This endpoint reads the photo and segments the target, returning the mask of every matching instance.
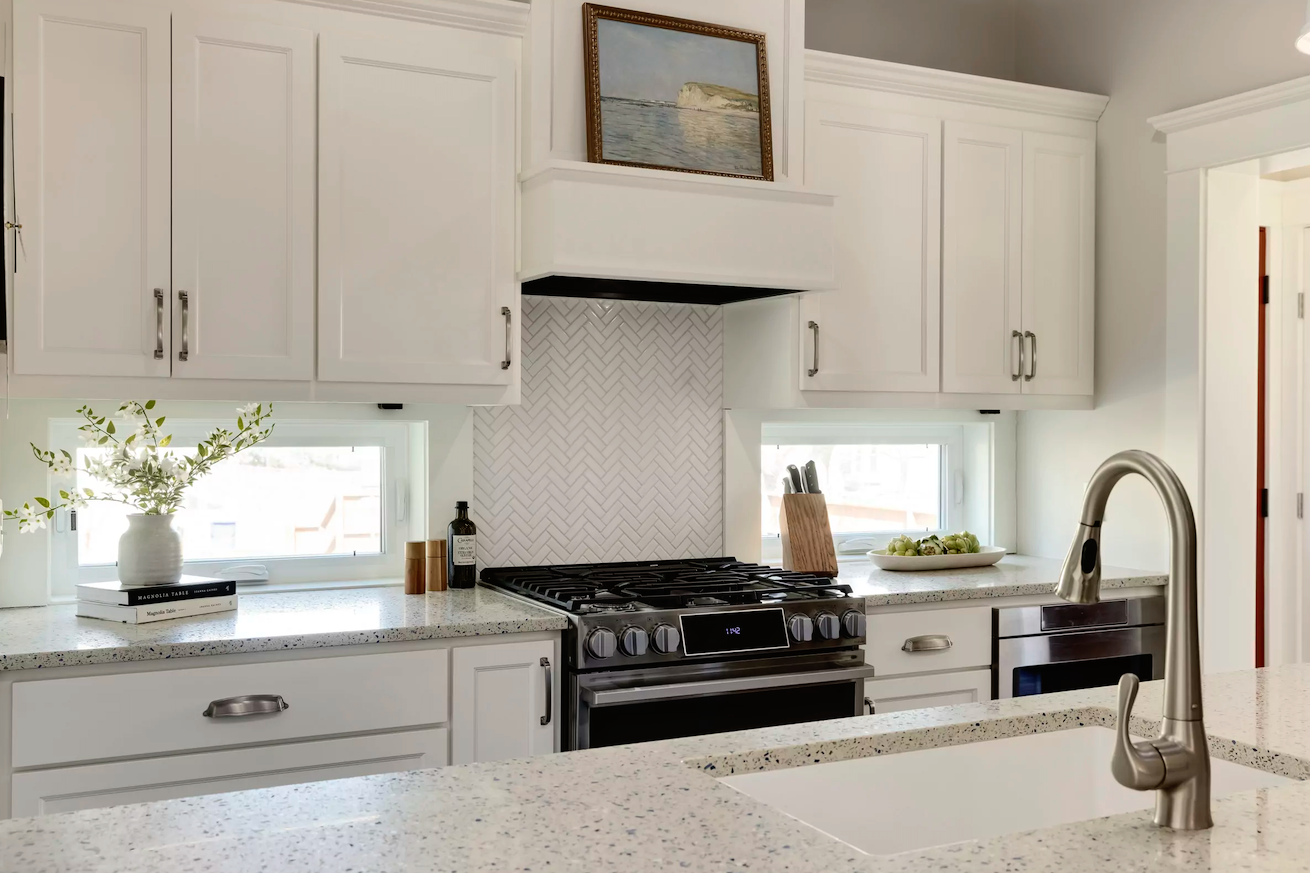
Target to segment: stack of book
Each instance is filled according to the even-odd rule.
[[[117,581],[78,584],[77,616],[135,624],[230,611],[237,609],[236,581],[192,576],[183,576],[178,582],[170,585],[129,586]]]

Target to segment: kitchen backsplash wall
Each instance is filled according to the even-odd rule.
[[[722,547],[722,316],[718,307],[524,296],[522,336],[522,405],[475,409],[473,455],[473,515],[479,530],[479,563],[485,566],[636,560],[718,555]]]

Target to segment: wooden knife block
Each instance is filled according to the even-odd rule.
[[[783,495],[780,513],[780,526],[784,569],[836,577],[839,571],[824,494],[795,493]]]

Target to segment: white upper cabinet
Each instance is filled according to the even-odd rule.
[[[900,114],[850,105],[815,102],[806,105],[805,179],[808,187],[836,192],[837,290],[804,295],[800,307],[800,382],[802,390],[936,392],[939,385],[940,323],[941,121],[932,117]]]
[[[738,408],[832,408],[1089,409],[1094,405],[1094,346],[1095,170],[1097,125],[1108,97],[807,50],[804,153],[805,185],[836,197],[836,288],[782,299],[750,301],[725,306],[724,404]]]
[[[467,51],[457,33],[434,32],[429,38],[404,40],[363,34],[324,34],[320,37],[318,377],[328,381],[505,385],[517,363],[518,289],[515,276],[516,66],[511,60]]]
[[[153,5],[97,0],[14,0],[15,199],[17,219],[22,225],[14,288],[14,371],[21,374],[168,376],[171,347],[168,326],[170,187],[170,24],[168,10]]]
[[[309,380],[313,375],[314,276],[315,86],[314,32],[249,20],[180,11],[173,16],[173,284],[173,376],[196,378]]]
[[[1027,350],[1023,389],[1025,393],[1065,395],[1093,394],[1094,383],[1094,320],[1095,144],[1093,139],[1028,132],[1024,133],[1023,318]]]
[[[1005,394],[1021,392],[1020,358],[1022,334],[1021,289],[1023,134],[1020,130],[949,121],[945,122],[942,299],[943,366],[942,389],[947,392]]]

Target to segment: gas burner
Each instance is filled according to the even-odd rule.
[[[725,558],[717,558],[582,565],[488,568],[482,571],[482,583],[518,593],[533,600],[582,616],[647,609],[675,609],[695,607],[723,607],[852,596],[850,587],[828,577],[779,569]]]

